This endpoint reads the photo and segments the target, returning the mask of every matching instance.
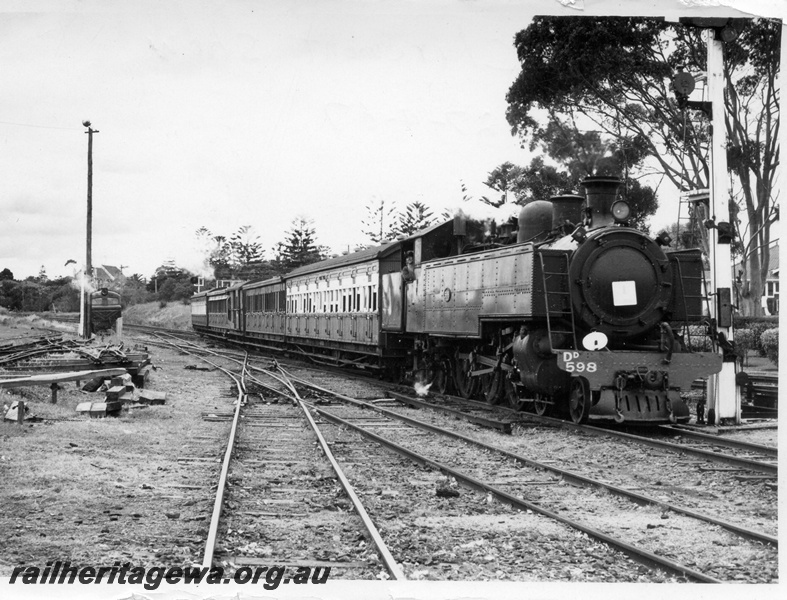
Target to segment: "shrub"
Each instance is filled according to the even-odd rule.
[[[748,357],[747,355],[749,351],[758,347],[758,341],[753,330],[751,329],[738,329],[734,331],[734,342],[738,353],[741,358],[742,366],[748,366]]]
[[[692,325],[687,328],[688,330],[684,335],[684,341],[689,351],[698,352],[707,352],[712,351],[712,346],[711,341],[707,334],[707,327],[703,325]]]
[[[162,309],[166,308],[168,304],[169,303],[165,300],[160,300],[159,303],[159,308]]]
[[[770,361],[776,365],[778,365],[778,356],[779,328],[773,328],[764,331],[760,338],[760,345],[765,353],[765,354]]]
[[[778,328],[779,324],[778,316],[772,316],[768,317],[736,317],[734,321],[735,330],[742,329],[748,329],[752,330],[754,338],[754,342],[750,349],[757,351],[760,356],[767,356],[760,343],[761,337],[766,330],[774,328]],[[735,335],[737,339],[737,332]]]

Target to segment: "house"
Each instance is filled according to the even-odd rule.
[[[763,297],[763,306],[769,315],[777,315],[779,312],[779,244],[777,243],[771,250],[767,276]]]
[[[96,289],[107,288],[118,291],[123,285],[126,278],[123,274],[120,268],[109,265],[99,265],[93,267],[93,284]]]
[[[779,311],[779,241],[770,246],[770,250],[768,268],[761,301],[764,315],[777,315]],[[748,280],[742,280],[743,270],[739,262],[734,265],[734,272],[736,275],[735,286],[738,299],[737,305],[746,307],[746,304],[741,296],[743,291],[748,289],[749,284]]]

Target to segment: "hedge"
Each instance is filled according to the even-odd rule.
[[[734,318],[735,338],[737,340],[739,330],[750,329],[754,338],[753,344],[749,349],[757,351],[760,356],[766,356],[766,353],[760,342],[762,334],[768,329],[778,328],[779,324],[779,316],[770,316],[768,317],[738,317]]]
[[[734,332],[734,342],[737,350],[742,360],[743,366],[748,366],[748,351],[759,348],[759,337],[755,335],[755,331],[752,329],[745,328],[743,329],[736,329]]]
[[[772,328],[763,332],[760,338],[760,345],[768,359],[773,363],[778,366],[778,355],[779,333],[779,328]]]

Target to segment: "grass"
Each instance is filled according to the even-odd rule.
[[[191,310],[190,305],[185,304],[181,301],[167,303],[162,308],[160,302],[154,302],[134,305],[124,309],[123,320],[125,324],[129,324],[159,326],[170,329],[186,330],[191,329]]]

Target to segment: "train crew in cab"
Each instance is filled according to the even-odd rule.
[[[413,252],[407,252],[405,255],[405,265],[401,272],[402,274],[402,278],[405,283],[410,283],[416,280],[415,267],[415,261]]]

